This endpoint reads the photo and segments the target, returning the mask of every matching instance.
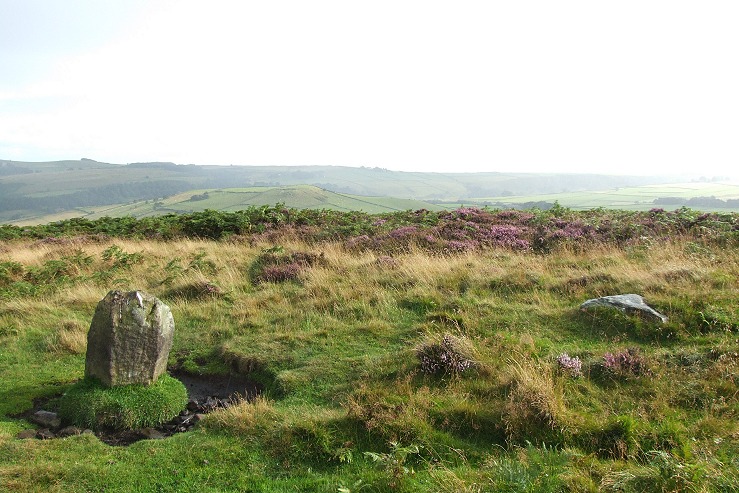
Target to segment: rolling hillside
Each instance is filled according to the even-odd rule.
[[[186,213],[202,211],[208,209],[233,212],[250,206],[273,205],[281,202],[287,207],[301,209],[326,209],[342,211],[356,210],[371,213],[393,212],[414,209],[440,210],[444,207],[418,200],[387,197],[369,197],[335,193],[308,185],[298,185],[281,187],[259,187],[223,189],[192,190],[159,200],[136,201],[132,203],[77,209],[56,214],[36,216],[12,222],[21,225],[41,224],[76,217],[95,219],[106,216],[115,217],[132,216],[137,218],[170,213]]]
[[[398,172],[379,168],[322,166],[202,166],[155,162],[120,165],[82,159],[40,163],[0,160],[0,223],[28,224],[82,216],[89,217],[132,215],[139,217],[170,212],[188,212],[206,209],[233,210],[251,205],[270,205],[280,203],[299,208],[353,209],[374,212],[423,208],[449,208],[461,205],[490,205],[494,207],[546,207],[555,201],[573,208],[609,207],[632,209],[649,209],[657,198],[713,196],[724,199],[739,199],[736,184],[716,183],[721,177],[703,177],[704,183],[673,184],[679,181],[677,177],[643,177],[590,174],[444,173]],[[678,201],[665,206],[673,209],[682,205],[702,209],[706,204],[682,203]],[[709,204],[708,210],[733,210],[720,204]],[[200,200],[192,200],[193,195],[201,195],[210,192]]]
[[[0,160],[0,222],[19,221],[52,214],[75,214],[76,208],[85,211],[103,206],[161,199],[194,190],[257,187],[280,187],[298,185],[310,185],[329,191],[351,196],[386,197],[442,202],[466,202],[471,197],[503,197],[608,189],[670,182],[671,177],[618,177],[594,174],[580,175],[507,173],[414,173],[390,171],[385,169],[326,166],[212,166],[178,165],[171,163],[133,163],[125,165],[103,163],[88,159],[38,163]]]

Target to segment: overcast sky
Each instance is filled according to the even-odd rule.
[[[106,162],[167,161],[201,164],[378,166],[398,170],[441,171],[532,171],[635,173],[692,172],[739,175],[739,112],[739,1],[722,1],[550,1],[326,1],[0,0],[0,159],[35,161],[88,158]]]

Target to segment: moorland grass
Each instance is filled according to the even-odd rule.
[[[583,248],[560,247],[545,254],[500,248],[454,253],[431,252],[414,245],[392,254],[349,248],[341,242],[307,242],[285,238],[278,243],[285,256],[302,251],[324,256],[322,262],[306,266],[289,282],[254,281],[249,272],[267,250],[276,251],[273,241],[136,240],[116,238],[67,244],[22,240],[6,243],[1,261],[18,262],[26,273],[55,260],[91,257],[38,291],[20,292],[9,282],[0,287],[0,484],[19,491],[388,491],[736,491],[739,487],[739,342],[737,338],[739,258],[734,247],[678,238],[633,249],[606,243]],[[177,327],[169,364],[196,373],[242,372],[262,381],[266,390],[261,399],[208,415],[198,430],[158,441],[143,441],[126,448],[111,448],[89,435],[49,441],[17,440],[13,435],[31,424],[16,416],[31,408],[34,399],[68,391],[84,372],[84,355],[77,335],[109,288],[147,289],[171,305]],[[612,311],[581,312],[578,305],[588,297],[634,291],[670,318],[664,326]],[[447,333],[463,341],[473,366],[461,372],[424,372],[417,349],[442,340]],[[612,371],[606,355],[629,354],[630,348],[643,359],[643,371]],[[581,377],[559,370],[558,359],[563,353],[582,362]],[[115,243],[120,259],[139,253],[141,260],[121,266],[102,257]],[[192,295],[192,287],[206,281],[220,287],[219,296]]]

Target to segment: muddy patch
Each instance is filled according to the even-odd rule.
[[[224,400],[244,399],[249,400],[260,394],[263,390],[261,386],[241,375],[195,375],[179,372],[172,375],[183,383],[187,390],[190,401],[206,401],[209,397]]]

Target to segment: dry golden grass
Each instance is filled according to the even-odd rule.
[[[431,288],[436,286],[438,282],[446,278],[467,275],[474,269],[478,272],[485,273],[487,267],[479,262],[479,255],[468,253],[455,256],[432,256],[422,251],[415,249],[411,253],[398,257],[399,265],[397,269],[400,276],[411,281],[417,286],[424,288]]]
[[[25,242],[19,242],[12,245],[12,247],[4,256],[10,260],[21,263],[25,265],[38,265],[53,252],[57,252],[59,247],[52,245],[34,245],[33,243]]]
[[[62,325],[53,342],[49,346],[50,352],[67,352],[73,354],[80,354],[84,353],[87,347],[87,336],[88,328],[79,322],[75,321],[65,321]]]
[[[3,301],[0,305],[0,314],[13,317],[19,322],[25,323],[32,320],[40,320],[45,321],[52,320],[57,316],[59,308],[57,301],[49,298],[42,299],[22,298],[16,298],[11,300]]]
[[[63,305],[75,307],[83,307],[92,308],[107,294],[108,290],[106,287],[97,285],[90,283],[76,284],[65,288],[60,291],[57,296],[58,301]]]
[[[261,396],[249,401],[241,401],[227,408],[210,413],[203,419],[202,424],[206,429],[223,430],[235,435],[246,437],[274,424],[281,420],[280,414],[276,412],[272,402]]]
[[[466,278],[474,284],[517,272],[545,280],[553,275],[575,277],[595,273],[610,275],[621,281],[643,285],[654,279],[678,280],[683,279],[690,281],[702,279],[719,263],[722,269],[737,273],[737,259],[729,252],[714,252],[710,258],[687,253],[683,243],[664,243],[646,250],[644,258],[635,258],[627,251],[605,246],[595,246],[583,252],[561,252],[556,255],[544,256],[508,251],[463,254],[454,256],[430,255],[416,249],[396,257],[396,267],[379,267],[374,276],[367,267],[375,263],[379,255],[371,253],[358,254],[346,251],[339,243],[328,243],[315,247],[295,241],[283,244],[285,251],[307,251],[323,253],[327,264],[313,267],[303,278],[308,289],[329,288],[325,295],[333,297],[341,293],[333,287],[338,279],[342,290],[350,284],[369,284],[365,289],[356,287],[360,295],[376,290],[378,281],[383,275],[400,277],[418,289],[434,289],[450,278]],[[183,266],[187,266],[190,259],[202,252],[216,264],[216,275],[193,272],[188,274],[198,279],[206,278],[229,290],[244,284],[246,270],[267,244],[254,246],[244,243],[215,242],[203,240],[181,240],[169,243],[149,240],[117,240],[104,243],[88,243],[68,245],[31,242],[14,242],[4,257],[28,266],[38,265],[51,258],[59,258],[79,250],[99,261],[102,252],[114,244],[129,253],[137,252],[143,255],[144,261],[124,273],[131,283],[145,286],[154,285],[161,280],[151,274],[152,264],[164,265],[175,257],[181,258]]]
[[[475,481],[479,478],[470,479],[463,479],[451,469],[440,464],[430,470],[430,474],[435,483],[436,492],[445,493],[479,493],[484,491],[483,485]],[[484,478],[480,478],[486,482]]]

